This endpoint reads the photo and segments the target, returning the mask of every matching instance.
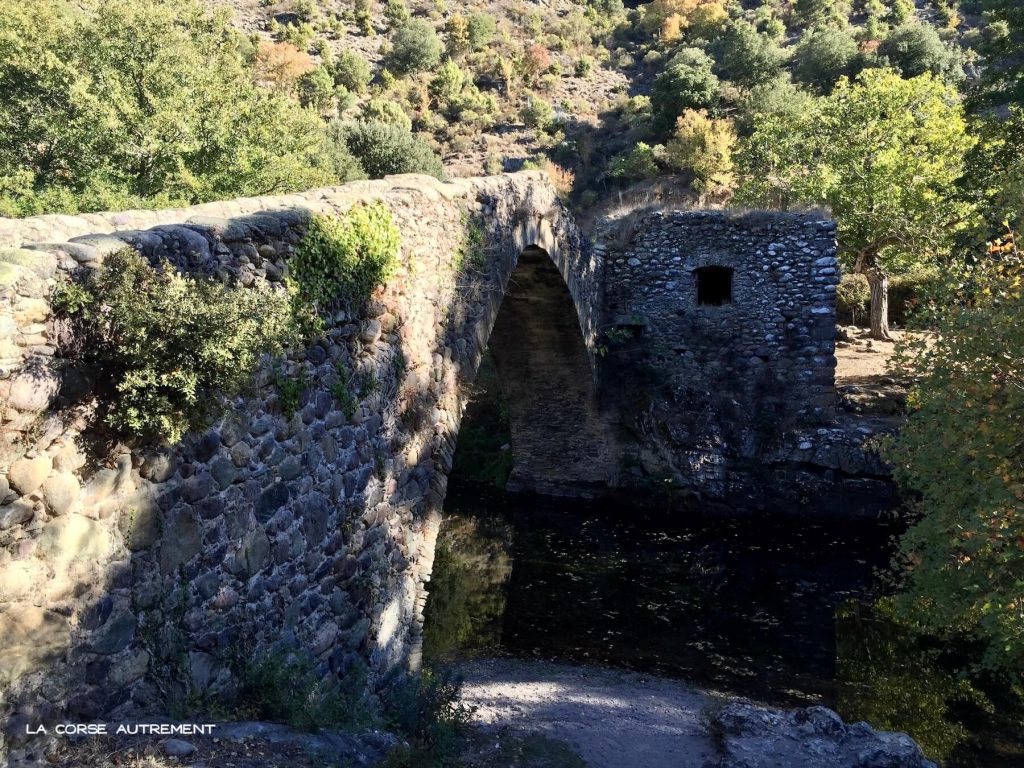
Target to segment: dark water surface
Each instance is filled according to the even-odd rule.
[[[446,499],[446,515],[427,607],[426,648],[427,658],[444,659],[484,654],[559,660],[615,666],[689,680],[709,688],[787,707],[823,702],[849,719],[866,719],[877,727],[911,732],[932,756],[950,766],[1023,766],[1017,698],[964,679],[948,651],[911,637],[863,606],[879,593],[878,573],[889,563],[895,531],[882,523],[815,523],[778,517],[713,518],[655,509],[639,510],[603,503],[505,495],[497,489],[453,481]]]

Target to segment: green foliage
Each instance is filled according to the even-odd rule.
[[[752,88],[740,101],[736,121],[739,132],[743,135],[750,135],[763,122],[775,120],[792,121],[798,118],[811,104],[812,96],[791,82],[787,75],[783,75],[769,83]]]
[[[457,273],[464,270],[481,271],[487,264],[486,233],[483,222],[465,212],[462,217],[463,236],[457,251],[453,255],[453,268]]]
[[[886,70],[865,70],[855,83],[842,79],[829,97],[815,100],[801,114],[766,118],[740,151],[740,164],[746,176],[738,196],[747,203],[788,206],[799,202],[828,205],[838,220],[840,248],[849,268],[858,260],[880,261],[891,269],[933,260],[947,249],[952,231],[968,213],[955,197],[954,184],[962,172],[964,154],[974,142],[967,134],[962,108],[951,90],[928,74],[908,81]]]
[[[325,312],[337,306],[352,308],[370,296],[373,290],[387,279],[397,264],[399,233],[389,210],[380,202],[357,205],[341,216],[335,217],[317,215],[311,218],[308,229],[289,264],[290,277],[299,300],[314,307],[318,312]]]
[[[783,58],[783,53],[774,40],[764,33],[758,32],[754,25],[740,19],[732,23],[726,33],[719,38],[714,45],[717,75],[747,89],[771,81],[778,75]]]
[[[796,17],[802,24],[808,27],[827,22],[845,21],[848,8],[843,8],[834,0],[794,0],[793,10]]]
[[[364,93],[372,79],[372,73],[369,63],[356,51],[343,50],[331,64],[331,70],[335,83],[344,87],[349,91],[356,94]]]
[[[376,97],[371,99],[363,105],[360,116],[360,121],[365,122],[378,121],[395,127],[405,133],[411,133],[412,127],[412,120],[398,102],[382,97]]]
[[[976,118],[971,126],[979,141],[968,155],[966,161],[966,171],[960,182],[961,194],[977,206],[981,214],[978,228],[967,233],[972,245],[976,247],[1006,231],[1005,221],[1017,232],[1024,226],[1024,107],[1015,105],[1009,108],[1007,113]]]
[[[301,371],[298,376],[291,378],[284,376],[279,366],[275,366],[273,373],[273,382],[277,391],[282,413],[289,418],[297,411],[300,405],[302,396],[309,388],[310,380],[305,371]]]
[[[353,391],[353,382],[351,378],[347,378],[343,375],[343,371],[338,371],[340,378],[331,386],[331,392],[334,397],[340,411],[345,415],[346,419],[351,420],[355,415],[358,405],[360,393]]]
[[[870,613],[851,603],[839,608],[836,616],[838,709],[848,721],[864,720],[879,729],[908,732],[930,758],[946,762],[958,745],[970,738],[967,730],[957,718],[955,712],[977,709],[990,718],[993,706],[967,677],[942,664],[943,647],[932,639],[923,636],[894,612],[890,602],[886,599]]]
[[[846,322],[857,325],[859,319],[865,319],[870,297],[870,290],[866,277],[861,274],[844,274],[836,291],[836,311],[839,322]]]
[[[544,131],[551,127],[554,121],[554,110],[550,103],[541,97],[535,94],[531,94],[527,99],[526,103],[522,110],[522,118],[525,124],[540,131]]]
[[[152,268],[133,251],[127,250],[107,256],[102,270],[92,273],[81,286],[65,288],[55,296],[55,309],[70,316],[82,331],[85,361],[97,368],[99,381],[109,382],[117,397],[105,398],[104,422],[114,430],[127,435],[176,441],[205,415],[213,394],[236,395],[249,383],[263,353],[276,354],[299,339],[287,295],[266,290],[232,288],[210,280],[180,275],[167,263],[158,270]]]
[[[705,52],[695,48],[684,48],[675,54],[662,73],[658,75],[652,87],[651,104],[654,130],[660,135],[667,135],[674,129],[677,118],[687,109],[713,109],[719,104],[720,86],[717,76],[712,71],[713,61]]]
[[[413,73],[434,68],[440,61],[444,46],[433,27],[427,21],[420,19],[412,19],[405,22],[394,31],[391,40],[391,49],[388,55],[388,67],[400,74]]]
[[[929,72],[951,84],[956,84],[964,80],[962,51],[942,41],[934,27],[920,23],[909,23],[891,32],[878,48],[878,55],[905,77],[912,78]]]
[[[410,750],[391,757],[387,765],[447,764],[461,749],[461,740],[467,733],[472,712],[468,706],[460,702],[461,679],[445,669],[440,671],[427,668],[418,676],[409,676],[395,683],[385,698],[384,706],[389,722],[410,741]]]
[[[729,120],[709,118],[705,111],[686,110],[678,119],[675,134],[665,147],[666,162],[677,169],[690,171],[694,177],[694,188],[703,193],[729,193],[734,185],[733,156],[737,138],[732,124]]]
[[[405,1],[406,0],[386,0],[383,14],[390,30],[391,29],[397,29],[411,19],[411,13]]]
[[[354,668],[340,681],[335,678],[318,676],[312,663],[308,658],[300,654],[279,652],[265,655],[258,660],[240,659],[238,674],[240,685],[235,702],[235,714],[240,718],[283,722],[297,729],[314,732],[322,728],[364,728],[373,722],[372,710],[363,698],[367,672],[361,667]]]
[[[444,174],[444,168],[440,159],[426,142],[409,132],[377,120],[345,124],[335,123],[331,128],[331,135],[335,142],[342,144],[357,158],[361,166],[371,178],[381,178],[387,175],[407,173],[420,173],[442,178]]]
[[[903,591],[895,598],[896,610],[927,631],[943,637],[960,634],[975,637],[984,644],[983,665],[1019,682],[1024,657],[1024,393],[1024,262],[1011,236],[991,246],[992,254],[953,276],[954,294],[935,306],[939,343],[911,342],[903,349],[903,358],[920,380],[907,402],[912,411],[902,431],[887,447],[886,455],[893,463],[896,480],[919,497],[920,520],[904,535],[900,548],[908,567]]]
[[[327,68],[320,66],[305,73],[299,78],[298,87],[298,96],[301,105],[323,114],[329,113],[333,109],[335,102],[335,87],[334,80]]]
[[[319,161],[325,145],[317,115],[254,84],[247,40],[232,30],[225,14],[208,12],[196,2],[88,0],[80,4],[43,0],[29,4],[0,0],[0,211],[17,214],[187,204],[246,195],[260,195],[314,187],[335,181]]]
[[[481,51],[491,44],[497,35],[497,25],[493,16],[484,12],[469,14],[467,21],[467,27],[468,46],[471,51]]]
[[[996,65],[986,68],[979,99],[982,105],[997,105],[1009,103],[1024,107],[1024,6],[1017,0],[981,0],[981,6],[992,24],[1000,24],[1008,33],[993,35],[990,39],[984,53]]]
[[[658,171],[655,151],[651,146],[643,142],[639,142],[631,149],[615,156],[610,160],[606,174],[611,178],[627,180],[628,181],[639,180],[655,176]]]
[[[828,94],[841,77],[852,77],[856,75],[860,58],[857,42],[849,32],[831,27],[816,27],[803,36],[796,48],[793,74],[796,80],[812,87],[819,93]]]

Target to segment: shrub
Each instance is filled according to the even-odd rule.
[[[387,0],[383,14],[389,28],[393,30],[400,27],[410,20],[411,14],[405,0]]]
[[[442,760],[437,764],[448,764],[444,757],[450,760],[452,755],[458,751],[460,737],[468,727],[472,713],[468,706],[460,702],[461,679],[449,672],[425,669],[420,676],[410,676],[395,684],[385,699],[385,710],[392,725],[409,740],[413,751],[424,758],[431,757]]]
[[[470,50],[468,18],[459,13],[453,13],[447,20],[444,27],[444,32],[446,40],[446,46],[449,56],[454,58],[466,54]]]
[[[421,19],[413,19],[404,23],[394,31],[391,41],[391,50],[388,55],[388,67],[401,74],[407,74],[431,69],[439,63],[444,47],[433,27],[427,22]]]
[[[868,282],[865,276],[861,274],[843,274],[836,291],[836,304],[837,320],[842,323],[857,324],[868,319],[867,311],[870,298],[870,290]]]
[[[820,93],[828,94],[841,76],[853,77],[857,72],[857,65],[860,57],[856,40],[848,32],[830,27],[817,27],[804,35],[796,49],[793,75],[798,81],[813,87]]]
[[[134,250],[127,249],[107,256],[103,269],[90,274],[81,285],[69,284],[54,294],[54,307],[71,318],[82,335],[85,361],[98,369],[98,381],[109,382],[113,391],[104,399],[103,421],[120,434],[147,439],[165,439],[173,443],[205,416],[213,394],[233,396],[249,383],[264,353],[276,354],[299,339],[286,294],[265,289],[236,289],[209,279],[178,274],[168,263],[152,269]]]
[[[399,103],[382,97],[375,97],[362,106],[360,117],[361,121],[378,121],[398,128],[404,132],[411,132],[412,126],[412,120]]]
[[[289,43],[279,42],[261,41],[257,49],[254,66],[254,77],[264,86],[281,93],[288,94],[294,93],[302,76],[314,69],[315,65],[310,56]]]
[[[527,47],[522,56],[520,63],[520,72],[524,82],[528,85],[532,83],[546,70],[551,66],[551,56],[549,51],[543,46],[535,44]]]
[[[365,669],[358,667],[352,670],[340,681],[336,678],[319,676],[310,660],[299,654],[266,654],[255,662],[244,660],[239,662],[239,687],[235,699],[235,710],[239,716],[254,719],[284,722],[297,729],[313,732],[325,727],[365,727],[371,723],[371,710],[363,700],[366,677]]]
[[[583,56],[577,60],[574,66],[574,74],[576,77],[583,78],[587,77],[591,73],[593,66],[593,59],[588,56]]]
[[[318,215],[311,218],[308,229],[289,264],[290,276],[298,300],[321,312],[340,306],[351,308],[370,296],[373,290],[388,278],[398,263],[399,233],[389,210],[380,202],[357,205],[340,217]]]
[[[711,109],[718,105],[720,84],[712,70],[713,62],[707,54],[697,48],[684,48],[675,55],[655,81],[651,93],[651,103],[654,128],[661,135],[669,133],[674,126],[677,118],[687,109]]]
[[[301,76],[298,85],[298,94],[300,103],[305,107],[310,108],[322,114],[327,114],[333,109],[335,102],[335,88],[333,79],[325,67],[319,66]]]
[[[913,22],[892,31],[878,48],[878,55],[896,69],[907,79],[929,72],[952,84],[960,83],[964,78],[962,53],[957,49],[943,42],[934,28],[929,25]]]
[[[363,94],[373,77],[369,63],[359,53],[347,50],[342,52],[332,64],[331,69],[335,83],[356,94]]]
[[[770,117],[792,119],[803,113],[813,101],[812,95],[793,84],[785,74],[769,83],[754,87],[741,100],[736,120],[738,129],[745,135],[753,133],[759,123]]]
[[[444,168],[440,159],[426,142],[403,129],[377,120],[370,120],[344,125],[338,124],[332,127],[331,134],[335,141],[342,141],[370,178],[381,178],[387,175],[405,173],[421,173],[443,178]]]
[[[702,192],[720,193],[730,191],[734,185],[733,165],[733,154],[737,139],[732,123],[724,119],[712,119],[703,111],[688,110],[678,117],[675,136],[666,144],[666,160],[673,167],[693,172],[695,179],[695,188]]]
[[[436,74],[429,83],[429,91],[432,97],[441,105],[446,105],[458,98],[467,79],[466,74],[454,61],[448,60],[438,69]]]
[[[885,451],[899,483],[913,493],[921,516],[901,539],[901,561],[908,565],[902,590],[893,599],[900,616],[945,640],[963,640],[981,647],[980,667],[1019,684],[1024,655],[1024,621],[1020,583],[1024,560],[1021,526],[1024,515],[1024,470],[1020,460],[1024,421],[1024,317],[1024,264],[1010,235],[969,266],[950,275],[951,294],[936,306],[935,325],[940,343],[909,339],[906,359],[918,380],[907,401],[912,412]]]
[[[942,274],[933,266],[922,266],[906,272],[892,275],[889,280],[889,307],[891,320],[897,324],[912,327],[923,321],[918,312],[924,304],[934,297],[943,284]]]
[[[482,50],[491,44],[497,35],[497,26],[494,17],[487,13],[480,12],[471,14],[468,18],[468,43],[470,51],[478,51]]]
[[[522,111],[522,118],[525,124],[540,131],[544,131],[551,126],[554,120],[554,111],[550,103],[537,95],[533,94],[527,98],[527,102]]]
[[[609,164],[607,175],[612,178],[634,181],[652,177],[656,175],[658,170],[654,148],[645,143],[639,142],[631,149],[612,158]]]
[[[783,55],[781,50],[771,38],[760,32],[749,22],[740,20],[733,23],[728,30],[716,43],[714,47],[717,61],[717,68],[719,76],[748,89],[772,80],[778,75]]]
[[[835,19],[842,14],[834,0],[795,0],[793,7],[794,14],[801,23],[808,27]]]

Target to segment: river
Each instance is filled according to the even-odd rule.
[[[1008,687],[969,673],[964,649],[952,650],[910,635],[869,607],[882,594],[897,531],[886,523],[814,523],[782,516],[747,515],[725,518],[651,508],[641,510],[607,503],[508,495],[492,486],[460,481],[457,472],[450,487],[427,611],[425,653],[432,663],[493,656],[600,665],[687,680],[707,689],[786,707],[820,703],[835,709],[848,720],[864,719],[877,728],[910,732],[932,758],[951,768],[1024,766],[1020,700]]]

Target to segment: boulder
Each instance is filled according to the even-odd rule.
[[[720,759],[712,764],[717,768],[759,768],[763,766],[785,766],[789,768],[938,768],[926,758],[916,743],[906,734],[876,731],[864,722],[846,724],[837,713],[824,707],[817,706],[789,711],[773,710],[742,702],[733,702],[713,715],[709,726],[720,746]]]
[[[9,471],[8,480],[12,488],[24,496],[32,493],[40,488],[52,469],[52,459],[45,454],[32,459],[23,458],[13,463]]]

